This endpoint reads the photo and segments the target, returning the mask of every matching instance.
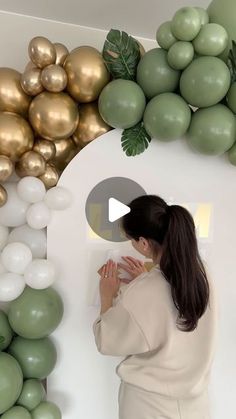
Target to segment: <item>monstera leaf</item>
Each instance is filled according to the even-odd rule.
[[[140,59],[140,50],[138,42],[131,36],[129,36],[126,32],[113,29],[111,29],[107,36],[103,49],[103,57],[108,69],[114,79],[119,78],[129,80],[136,80],[136,71],[138,63]]]
[[[236,42],[234,41],[232,41],[232,49],[230,49],[228,59],[228,64],[229,70],[230,68],[232,82],[235,82],[236,80]]]
[[[121,142],[123,150],[127,156],[134,156],[142,153],[146,150],[149,145],[151,138],[144,128],[143,122],[141,122],[136,125],[130,128],[124,130],[122,134]]]

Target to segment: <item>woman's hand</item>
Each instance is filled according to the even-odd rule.
[[[113,302],[113,298],[117,295],[120,285],[120,280],[118,276],[117,266],[116,262],[115,264],[112,260],[110,260],[102,267],[101,272],[101,277],[99,286],[101,299],[101,314],[108,310],[112,305]]]
[[[122,282],[128,283],[130,282],[141,274],[145,272],[147,272],[147,270],[143,262],[137,259],[130,256],[122,257],[122,258],[126,263],[127,264],[119,263],[118,264],[118,268],[122,269],[128,273],[131,277],[131,279],[122,279]]]

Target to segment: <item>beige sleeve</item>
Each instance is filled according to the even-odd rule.
[[[128,311],[123,305],[120,300],[116,305],[110,308],[96,319],[93,325],[93,329],[96,345],[98,350],[101,354],[115,356],[125,356],[147,352],[150,350],[149,346],[143,333],[139,325]]]

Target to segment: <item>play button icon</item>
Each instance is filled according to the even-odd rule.
[[[119,219],[130,212],[130,207],[129,207],[121,202],[114,198],[110,198],[109,201],[109,216],[108,218],[110,222],[113,222]]]
[[[128,178],[120,177],[112,177],[104,180],[97,184],[88,195],[85,207],[86,217],[90,227],[95,234],[103,239],[114,242],[122,242],[127,240],[121,228],[121,218],[130,212],[129,204],[133,199],[146,194],[145,190],[136,182]],[[90,234],[90,237],[94,237],[94,234]]]

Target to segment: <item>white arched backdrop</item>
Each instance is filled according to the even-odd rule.
[[[218,347],[213,369],[210,391],[213,418],[233,417],[235,412],[236,338],[236,286],[235,281],[236,273],[235,260],[236,238],[236,168],[230,165],[224,157],[212,157],[199,155],[191,151],[183,139],[167,144],[153,140],[148,150],[141,155],[133,158],[124,156],[120,143],[121,131],[113,130],[88,145],[71,162],[62,175],[59,184],[69,189],[73,195],[73,204],[68,210],[55,213],[48,229],[48,257],[57,264],[59,278],[57,284],[64,300],[65,312],[63,322],[54,335],[58,349],[58,362],[55,370],[48,380],[48,392],[51,399],[58,403],[62,410],[63,419],[118,419],[117,397],[119,380],[115,373],[115,368],[121,358],[103,356],[97,352],[92,331],[92,325],[99,312],[97,301],[97,287],[99,279],[96,270],[104,261],[109,250],[118,248],[122,254],[132,253],[128,243],[111,243],[96,237],[89,229],[85,214],[85,202],[90,191],[98,182],[109,177],[120,176],[132,179],[140,184],[149,193],[158,194],[170,202],[187,205],[194,217],[198,230],[200,248],[209,267],[217,287],[220,303],[220,329]]]

